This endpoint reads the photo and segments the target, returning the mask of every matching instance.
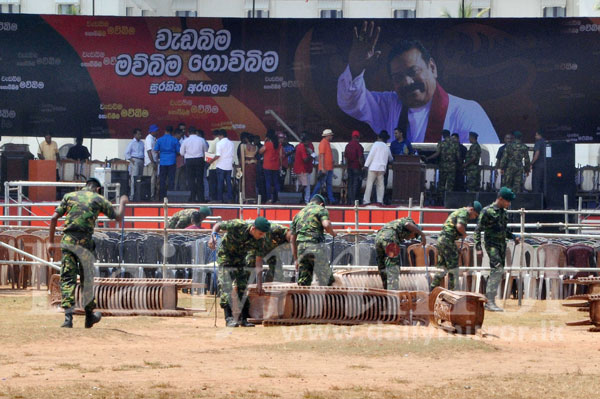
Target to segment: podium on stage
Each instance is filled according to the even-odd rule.
[[[420,157],[415,155],[396,155],[392,164],[393,178],[392,203],[408,202],[411,197],[414,201],[418,201],[420,197],[420,193],[424,191],[425,175],[425,167],[421,163]]]

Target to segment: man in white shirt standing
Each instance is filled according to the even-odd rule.
[[[220,129],[215,133],[220,139],[216,146],[216,156],[211,160],[211,164],[216,164],[217,180],[217,201],[223,203],[233,201],[231,178],[233,168],[234,152],[234,144],[228,139],[226,130]],[[223,192],[223,184],[225,184],[227,188],[227,194],[225,198]]]
[[[379,204],[383,203],[385,190],[384,181],[384,176],[387,169],[388,162],[394,161],[390,150],[386,143],[389,138],[389,134],[383,130],[379,135],[377,140],[370,149],[365,165],[368,169],[368,173],[365,192],[363,200],[363,205],[368,205],[370,202],[373,183],[375,182],[376,186],[377,200]]]
[[[135,202],[135,177],[142,176],[143,174],[145,155],[145,145],[143,140],[142,142],[142,136],[141,129],[135,128],[133,131],[133,140],[129,143],[125,152],[125,159],[130,162],[129,168],[130,178],[130,198]]]
[[[151,179],[151,198],[155,200],[157,197],[157,192],[158,154],[153,150],[157,140],[156,137],[159,131],[159,127],[155,124],[152,124],[149,128],[149,133],[145,139],[144,156],[144,166],[149,166]]]
[[[205,161],[204,159],[205,153],[208,149],[208,145],[204,138],[204,132],[201,130],[196,130],[194,127],[190,126],[189,130],[190,136],[183,141],[179,152],[185,161],[185,168],[187,179],[187,186],[190,191],[190,197],[189,202],[205,202],[204,193],[204,175]]]
[[[361,29],[355,29],[347,67],[338,79],[337,100],[340,109],[350,116],[369,124],[376,133],[385,130],[392,132],[397,128],[405,132],[409,142],[439,142],[440,132],[445,129],[459,133],[460,142],[467,142],[470,131],[479,132],[480,143],[491,144],[499,143],[498,137],[490,120],[479,103],[461,98],[446,93],[437,80],[438,74],[437,65],[428,50],[418,40],[402,40],[391,49],[388,58],[388,67],[394,91],[372,92],[366,88],[364,77],[365,70],[378,59],[380,52],[375,50],[381,28],[375,28],[372,21],[370,25],[365,21]]]

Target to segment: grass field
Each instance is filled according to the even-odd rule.
[[[600,334],[588,333],[585,327],[566,327],[563,322],[583,319],[586,315],[555,301],[525,302],[521,308],[509,300],[506,312],[501,314],[486,313],[483,334],[469,337],[451,335],[432,327],[408,327],[387,325],[266,327],[226,329],[220,312],[215,328],[213,314],[204,313],[188,318],[106,317],[92,329],[83,329],[83,317],[76,317],[74,329],[59,329],[64,315],[48,307],[46,292],[30,291],[18,292],[0,288],[0,398],[304,398],[308,399],[399,398],[597,398],[600,391]],[[211,309],[212,298],[183,297],[184,301]]]

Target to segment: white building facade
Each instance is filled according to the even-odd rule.
[[[234,17],[303,18],[435,18],[446,16],[458,17],[464,3],[465,10],[471,10],[469,16],[504,18],[517,17],[557,17],[600,16],[600,0],[362,0],[0,0],[0,13],[9,13],[131,16]]]

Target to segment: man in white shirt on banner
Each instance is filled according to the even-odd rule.
[[[205,202],[204,193],[204,177],[205,161],[204,159],[205,153],[208,149],[208,145],[203,137],[204,133],[202,130],[197,130],[190,125],[189,131],[190,135],[183,142],[180,149],[180,153],[185,161],[185,170],[187,178],[187,186],[190,191],[190,195],[189,202]]]
[[[483,109],[477,102],[460,98],[446,93],[437,80],[438,75],[437,66],[429,51],[417,40],[402,40],[391,49],[387,64],[394,91],[378,92],[369,91],[366,87],[364,79],[365,69],[378,59],[380,52],[375,50],[381,28],[375,28],[373,21],[369,24],[365,21],[360,32],[355,26],[353,43],[350,51],[348,65],[338,79],[337,100],[340,109],[350,116],[369,124],[375,133],[386,130],[391,132],[398,128],[405,132],[409,142],[436,142],[440,140],[441,131],[445,129],[459,134],[461,142],[467,142],[470,131],[478,132],[480,143],[491,144],[499,143],[498,137],[489,118]]]
[[[378,204],[382,204],[384,199],[385,189],[384,180],[384,176],[387,169],[388,162],[394,161],[390,149],[386,143],[389,138],[389,134],[385,131],[382,131],[379,135],[377,140],[370,149],[365,164],[368,169],[368,173],[365,191],[363,199],[363,205],[368,205],[370,202],[373,183],[375,182],[376,188],[377,200]]]
[[[151,198],[156,200],[157,190],[158,159],[158,154],[153,150],[157,140],[156,137],[159,131],[159,127],[155,124],[152,124],[149,128],[149,133],[146,137],[145,141],[144,154],[144,166],[149,166],[151,179]]]
[[[215,157],[211,160],[211,164],[216,164],[217,180],[217,201],[222,203],[227,202],[231,202],[233,199],[231,178],[233,169],[234,151],[234,144],[228,139],[226,130],[222,129],[215,131],[215,133],[220,139],[216,145],[216,152]],[[223,188],[224,183],[227,189],[227,193],[224,197]]]
[[[142,138],[141,129],[135,128],[133,131],[133,139],[128,145],[125,152],[125,159],[130,162],[129,168],[130,180],[130,198],[135,202],[135,177],[142,176],[145,162],[145,144]]]

